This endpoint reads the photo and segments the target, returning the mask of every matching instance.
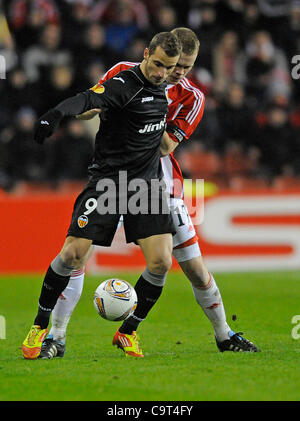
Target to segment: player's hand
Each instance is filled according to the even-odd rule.
[[[36,122],[34,126],[34,139],[37,143],[42,144],[46,138],[50,136],[56,131],[63,116],[61,112],[55,109],[50,109],[50,110],[40,117]]]
[[[101,112],[101,109],[95,108],[97,109],[92,109],[87,111],[81,114],[77,115],[76,114],[76,119],[81,120],[89,120],[93,118]]]

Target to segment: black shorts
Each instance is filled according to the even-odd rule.
[[[80,193],[75,202],[70,226],[68,230],[67,236],[91,239],[95,245],[104,246],[110,246],[114,237],[121,215],[123,215],[123,219],[126,241],[128,243],[133,242],[137,243],[137,239],[142,239],[154,235],[169,233],[174,235],[176,231],[173,222],[170,212],[166,212],[165,206],[163,213],[161,210],[163,198],[163,194],[160,189],[158,196],[160,211],[157,211],[157,206],[155,206],[156,211],[150,211],[150,206],[144,208],[142,213],[123,212],[120,212],[119,204],[120,202],[120,195],[117,188],[115,194],[108,199],[106,195],[106,205],[109,200],[116,204],[115,209],[107,213],[99,212],[99,201],[103,202],[103,193],[98,191],[96,188],[97,183],[93,182],[88,183],[82,192]],[[134,193],[127,193],[128,199],[127,204],[133,197]],[[145,194],[150,199],[149,192]],[[114,208],[113,205],[110,209]]]

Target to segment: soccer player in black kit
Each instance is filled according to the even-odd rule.
[[[92,88],[62,102],[38,119],[35,126],[34,137],[37,142],[41,143],[54,133],[63,117],[78,115],[90,109],[100,109],[101,128],[96,135],[94,160],[89,170],[89,182],[75,201],[71,222],[65,242],[60,252],[51,263],[46,273],[39,300],[38,313],[22,347],[23,355],[26,359],[36,359],[40,354],[42,343],[47,334],[47,329],[52,311],[62,291],[66,288],[73,270],[83,267],[91,253],[92,245],[110,246],[114,236],[121,214],[123,214],[126,242],[134,242],[140,246],[145,258],[147,266],[135,286],[139,303],[134,314],[138,321],[144,319],[155,301],[159,298],[166,275],[172,264],[172,233],[175,232],[170,213],[163,211],[163,197],[162,188],[158,187],[153,193],[149,186],[158,185],[162,174],[160,159],[160,148],[167,139],[164,137],[165,119],[167,113],[166,78],[173,71],[181,52],[181,46],[176,36],[168,32],[163,32],[154,36],[144,54],[144,59],[141,64],[119,74],[101,85],[97,84]],[[124,350],[125,354],[137,357],[143,357],[135,330],[129,334],[117,331],[113,343]],[[129,204],[135,192],[128,188],[131,183],[141,186],[147,186],[142,195],[148,205],[141,213],[131,212]],[[152,193],[158,201],[159,212],[150,212]],[[119,189],[126,175],[126,196],[123,187]],[[124,195],[128,206],[124,210]],[[139,293],[143,289],[143,298],[139,299]],[[108,208],[103,204],[109,202],[112,205]],[[106,199],[101,202],[101,195]]]

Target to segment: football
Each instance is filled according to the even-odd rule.
[[[137,303],[137,295],[132,285],[128,281],[117,279],[108,279],[100,284],[95,291],[93,300],[96,311],[104,319],[112,321],[119,321],[124,320],[130,316],[135,310]]]

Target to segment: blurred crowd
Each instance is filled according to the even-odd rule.
[[[0,70],[6,76],[0,80],[0,188],[13,191],[20,182],[45,182],[55,187],[65,180],[85,180],[93,152],[93,137],[84,123],[74,119],[66,119],[53,137],[42,147],[33,142],[32,133],[35,119],[62,100],[94,85],[107,69],[120,60],[141,62],[144,48],[155,33],[169,30],[179,26],[187,26],[195,31],[200,41],[200,52],[194,67],[188,76],[206,95],[206,104],[203,118],[191,139],[178,147],[175,154],[181,165],[185,177],[210,180],[226,187],[239,187],[243,180],[255,180],[255,187],[260,184],[271,186],[287,180],[288,185],[300,178],[300,82],[296,66],[300,59],[300,0],[61,0],[0,0],[0,56],[5,58],[5,69]]]

